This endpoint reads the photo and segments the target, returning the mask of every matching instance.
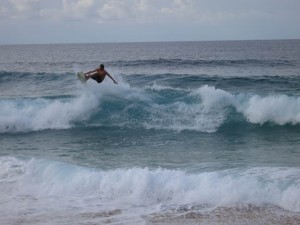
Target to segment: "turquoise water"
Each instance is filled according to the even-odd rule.
[[[300,94],[300,42],[296,40],[281,41],[196,42],[105,44],[37,45],[0,46],[0,221],[4,224],[90,224],[282,224],[284,220],[297,225],[300,220],[300,137]],[[116,85],[108,78],[100,85],[90,79],[85,86],[76,79],[76,72],[87,71],[97,67],[102,62],[120,84]],[[230,220],[234,216],[236,220]]]

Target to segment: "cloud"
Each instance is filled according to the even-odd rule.
[[[132,11],[132,8],[127,5],[124,1],[110,0],[112,1],[108,1],[105,3],[96,11],[98,16],[98,20],[99,22],[112,21],[117,21],[125,19],[128,20],[132,18],[132,14],[130,14],[130,11]]]
[[[178,20],[178,19],[182,20],[191,19],[191,22],[193,22],[199,13],[200,14],[201,14],[200,10],[196,8],[194,3],[190,0],[174,0],[172,4],[169,5],[171,6],[159,8],[159,11],[161,15],[162,18],[167,18],[173,20]]]
[[[231,0],[227,1],[207,0],[166,0],[162,1],[158,0],[42,0],[2,0],[5,2],[0,7],[0,18],[5,18],[6,20],[15,19],[29,19],[39,17],[40,20],[75,21],[88,21],[92,23],[116,23],[120,22],[125,23],[193,23],[219,23],[234,20],[240,20],[270,18],[271,13],[268,8],[258,7],[261,5],[258,0],[253,0],[254,4],[250,4],[251,0]],[[260,0],[266,3],[272,0]]]
[[[31,9],[31,8],[34,4],[39,2],[39,0],[11,0],[11,2],[17,11],[27,11]]]
[[[1,2],[0,9],[0,18],[5,19],[17,19],[17,20],[30,18],[36,15],[36,10],[38,7],[40,0],[11,0]]]
[[[63,12],[67,15],[87,15],[88,12],[94,4],[94,0],[80,0],[74,1],[66,0],[62,0],[63,4]]]
[[[192,23],[213,22],[251,17],[260,17],[266,15],[262,12],[253,13],[251,10],[242,10],[235,12],[228,10],[219,10],[206,8],[207,0],[195,1],[197,0],[167,0],[163,1],[153,0],[82,0],[46,0],[42,1],[38,0],[10,0],[0,7],[0,14],[7,19],[28,19],[38,17],[43,20],[87,20],[91,22],[112,23],[118,22],[129,23],[158,23],[188,21]]]
[[[287,38],[299,38],[300,31],[298,26],[300,0],[176,0],[0,0],[0,43],[13,43],[67,42],[88,42],[111,41],[192,40],[246,39]],[[101,23],[101,29],[95,29],[98,23]]]

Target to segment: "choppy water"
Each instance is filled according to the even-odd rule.
[[[0,46],[0,224],[213,224],[300,224],[300,40],[283,41],[257,41],[99,44],[43,45],[22,45]],[[103,63],[119,84],[115,85],[108,78],[100,85],[90,79],[85,86],[76,79],[75,72],[93,69]]]

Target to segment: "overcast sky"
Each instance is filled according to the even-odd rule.
[[[223,40],[278,39],[300,39],[300,0],[0,0],[0,44],[27,43],[71,43],[102,42],[180,41]]]

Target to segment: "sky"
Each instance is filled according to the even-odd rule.
[[[119,42],[178,41],[241,40],[282,39],[300,39],[300,0],[0,0],[0,44],[32,44],[55,43],[84,43]]]

